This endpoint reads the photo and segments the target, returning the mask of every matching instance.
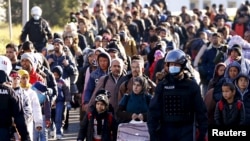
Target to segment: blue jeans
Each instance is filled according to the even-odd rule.
[[[48,129],[46,127],[45,117],[43,114],[43,126],[41,131],[37,131],[35,128],[34,126],[33,137],[33,141],[48,141]]]
[[[56,105],[55,121],[56,129],[56,134],[58,135],[62,135],[61,128],[62,130],[63,116],[63,115],[65,107],[63,100],[62,102],[60,101],[61,102],[57,102]]]

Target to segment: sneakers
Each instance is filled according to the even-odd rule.
[[[53,140],[55,136],[55,132],[51,130],[50,132],[50,136]]]
[[[63,139],[62,138],[62,135],[56,135],[56,139],[59,140]]]

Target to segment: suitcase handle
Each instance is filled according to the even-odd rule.
[[[128,123],[137,124],[144,123],[144,121],[140,120],[141,121],[132,120]]]

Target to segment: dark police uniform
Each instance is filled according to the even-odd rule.
[[[22,42],[25,42],[28,34],[29,39],[34,45],[35,49],[39,52],[41,52],[44,47],[45,47],[48,40],[51,39],[52,39],[52,35],[51,30],[49,26],[49,25],[45,19],[41,18],[38,20],[34,20],[32,17],[25,25],[22,31],[20,38]]]
[[[196,139],[195,131],[197,126],[199,130],[199,136],[197,136],[197,141],[204,141],[208,126],[207,111],[203,100],[201,96],[200,88],[196,81],[192,79],[186,70],[188,60],[186,54],[182,50],[176,49],[168,52],[165,58],[165,62],[169,69],[165,79],[160,82],[157,86],[155,90],[155,94],[150,103],[149,107],[147,124],[149,129],[150,137],[151,141],[192,141]]]
[[[152,99],[150,103],[149,111],[148,116],[148,125],[151,138],[151,141],[157,140],[164,141],[168,140],[171,141],[175,140],[176,141],[193,141],[194,137],[194,126],[195,120],[198,124],[199,130],[203,139],[205,135],[207,130],[207,122],[206,109],[203,100],[201,96],[200,89],[196,82],[186,76],[182,79],[179,80],[174,78],[169,74],[165,79],[158,84],[155,91],[155,95]]]
[[[0,84],[0,114],[1,112],[0,121],[0,140],[3,141],[10,141],[10,128],[12,124],[12,117],[14,118],[14,122],[19,133],[22,141],[30,141],[29,132],[28,134],[27,127],[25,122],[24,113],[21,105],[21,101],[20,98],[16,95],[14,93],[13,89],[3,84]],[[6,79],[2,76],[7,75],[1,70],[0,69],[1,78],[0,83],[3,83],[3,79]]]

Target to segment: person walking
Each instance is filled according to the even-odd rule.
[[[203,100],[201,96],[201,92],[198,84],[185,73],[185,68],[187,61],[186,54],[182,51],[178,49],[169,52],[165,58],[165,62],[167,63],[169,72],[162,81],[159,82],[155,90],[155,94],[150,102],[148,113],[147,122],[151,141],[164,141],[168,140],[173,141],[190,141],[195,139],[194,132],[196,131],[195,126],[198,128],[199,134],[196,141],[204,141],[206,133],[207,133],[208,125],[207,111]]]
[[[22,30],[22,32],[20,38],[21,43],[25,42],[28,35],[29,40],[33,43],[36,50],[36,51],[41,52],[44,47],[46,47],[47,42],[52,42],[52,35],[50,27],[47,21],[41,17],[42,15],[42,10],[40,7],[36,6],[33,6],[31,10],[31,14],[32,18],[27,22],[26,23]]]
[[[18,132],[19,133],[21,137],[21,141],[29,141],[31,140],[29,134],[26,123],[21,102],[22,102],[18,96],[19,95],[13,94],[15,93],[12,87],[5,83],[9,81],[8,77],[11,71],[12,67],[11,61],[5,56],[0,56],[0,76],[1,74],[0,81],[0,108],[1,106],[0,112],[3,113],[0,118],[0,133],[1,141],[9,141],[10,139],[9,130],[12,125],[12,118],[14,118],[14,122]]]

